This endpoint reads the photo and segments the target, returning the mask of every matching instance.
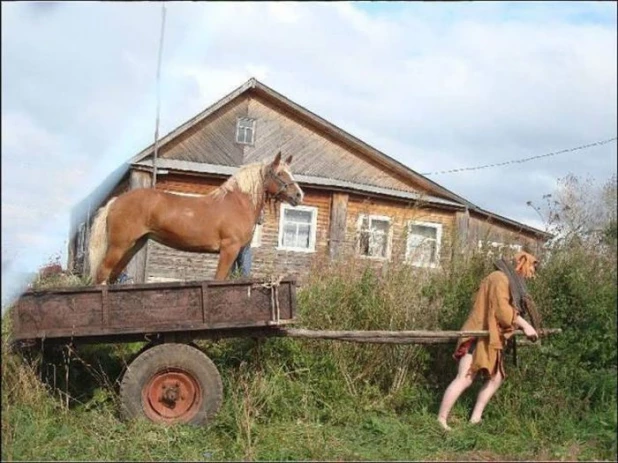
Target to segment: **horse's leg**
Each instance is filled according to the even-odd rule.
[[[236,243],[232,243],[230,244],[222,245],[220,249],[219,259],[217,269],[215,275],[215,280],[225,280],[228,276],[232,266],[241,248],[240,244]]]
[[[110,279],[111,272],[127,251],[129,247],[109,244],[104,258],[97,272],[97,276],[95,284],[106,284]]]
[[[122,264],[126,259],[136,245],[143,237],[137,240],[122,240],[110,241],[105,255],[97,273],[97,278],[95,284],[105,284],[108,282],[113,282],[129,260],[123,265]],[[127,258],[129,259],[133,256],[132,254]]]
[[[135,243],[124,255],[120,260],[114,267],[110,273],[108,280],[114,283],[120,274],[126,267],[137,252],[138,252],[142,249],[148,238],[146,235],[135,242]]]

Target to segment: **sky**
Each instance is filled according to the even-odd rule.
[[[24,273],[32,272],[58,255],[65,266],[70,209],[127,160],[153,142],[157,102],[156,74],[163,4],[167,8],[160,85],[161,137],[252,77],[420,173],[487,165],[540,155],[615,137],[617,130],[617,2],[238,2],[2,2],[2,306],[25,286]],[[494,168],[429,175],[430,179],[487,210],[542,229],[541,217],[526,202],[541,203],[543,195],[554,191],[560,178],[572,173],[604,184],[617,169],[615,140],[602,146]]]

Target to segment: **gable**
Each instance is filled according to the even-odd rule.
[[[159,154],[160,159],[172,159],[176,160],[233,166],[238,166],[243,163],[244,153],[243,146],[235,143],[236,122],[238,117],[246,117],[248,109],[248,100],[245,98],[234,100],[191,127],[180,133],[161,148]]]
[[[394,172],[389,172],[372,160],[346,147],[334,137],[300,120],[284,108],[254,94],[244,93],[194,125],[179,133],[160,148],[159,159],[164,159],[230,166],[235,166],[272,159],[279,150],[286,157],[293,154],[294,159],[292,167],[295,174],[325,178],[366,185],[411,192],[428,193],[427,189],[413,183]],[[235,142],[237,118],[248,117],[256,120],[255,141],[254,145],[242,145]]]
[[[293,155],[292,169],[294,173],[307,176],[327,178],[361,184],[407,191],[421,191],[419,187],[405,181],[397,175],[386,171],[374,162],[345,147],[332,137],[295,118],[292,114],[258,96],[249,100],[248,117],[256,119],[256,140],[254,145],[245,147],[244,163],[249,163],[271,159],[280,149],[284,156]]]

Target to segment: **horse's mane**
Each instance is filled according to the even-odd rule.
[[[262,171],[266,164],[261,162],[244,165],[233,175],[229,178],[219,187],[213,191],[212,196],[216,199],[221,199],[227,195],[231,191],[237,190],[250,195],[254,204],[256,204],[260,201],[263,194],[263,184],[264,180]]]

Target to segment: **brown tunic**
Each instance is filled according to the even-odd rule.
[[[461,330],[489,330],[489,337],[478,338],[476,348],[473,353],[473,359],[471,369],[474,373],[481,370],[493,376],[499,369],[504,377],[502,354],[507,339],[512,336],[514,328],[514,321],[519,314],[515,307],[511,306],[509,284],[507,276],[502,271],[494,271],[483,280],[476,295],[473,307]],[[457,349],[471,337],[459,339]]]

